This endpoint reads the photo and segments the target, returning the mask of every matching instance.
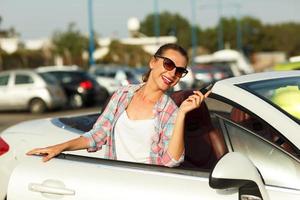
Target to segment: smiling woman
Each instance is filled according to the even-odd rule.
[[[78,138],[53,146],[31,150],[27,155],[44,155],[44,162],[49,160],[63,151],[87,149],[90,153],[101,149],[103,145],[107,145],[105,153],[105,158],[133,162],[138,162],[166,166],[171,167],[179,165],[184,159],[184,123],[186,114],[192,110],[199,108],[201,103],[209,94],[209,92],[204,95],[200,91],[195,91],[184,100],[179,107],[175,103],[169,96],[165,94],[168,90],[177,84],[181,78],[187,74],[186,68],[188,61],[187,52],[180,46],[176,44],[165,44],[159,48],[149,62],[149,71],[144,78],[144,83],[136,85],[130,85],[122,87],[115,92],[104,110],[97,120],[92,129]]]

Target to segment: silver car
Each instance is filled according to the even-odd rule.
[[[51,76],[42,75],[33,70],[10,70],[8,71],[4,71],[0,73],[0,110],[28,110],[33,113],[42,113],[48,109],[52,109],[64,106],[66,102],[66,98],[64,93],[60,86],[57,84],[56,79]]]

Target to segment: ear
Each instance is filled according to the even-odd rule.
[[[157,60],[155,57],[152,57],[149,62],[149,66],[151,70],[152,69],[155,67]]]

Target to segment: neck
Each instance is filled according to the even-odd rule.
[[[140,98],[144,101],[150,103],[155,103],[160,99],[163,94],[164,93],[160,90],[154,89],[156,88],[150,87],[152,86],[146,83],[138,92],[139,93],[137,93]]]

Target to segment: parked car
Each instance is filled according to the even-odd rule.
[[[273,69],[277,71],[290,70],[300,70],[300,61],[296,62],[291,62],[281,63],[274,66]]]
[[[0,73],[0,111],[9,110],[28,110],[33,113],[41,113],[47,110],[58,108],[64,106],[66,102],[66,97],[61,87],[56,83],[54,78],[50,75],[46,75],[38,73],[33,70],[8,70]]]
[[[128,67],[122,66],[97,66],[97,65],[90,68],[89,72],[96,78],[97,82],[106,88],[111,95],[114,91],[115,91],[121,86],[127,85],[130,84],[137,84],[141,82],[138,79],[138,78],[134,72],[134,70]]]
[[[194,87],[197,88],[202,86],[200,85],[203,85],[216,82],[216,81],[231,77],[234,75],[229,71],[227,67],[225,67],[222,65],[196,65],[198,66],[194,66],[190,69],[193,71],[195,79],[194,83]]]
[[[193,61],[198,64],[205,65],[222,65],[227,68],[226,70],[231,72],[234,76],[239,76],[245,74],[253,73],[254,69],[252,65],[251,65],[249,61],[243,53],[232,49],[225,49],[214,52],[213,54],[212,54],[196,56]]]
[[[91,129],[99,114],[43,119],[25,122],[11,127],[1,133],[0,138],[0,200],[7,196],[7,200],[24,199],[66,198],[71,199],[98,199],[100,194],[96,192],[101,188],[101,199],[141,199],[154,197],[158,199],[221,199],[232,200],[261,199],[265,200],[300,199],[300,116],[291,112],[299,109],[300,101],[285,101],[281,104],[285,96],[281,97],[281,92],[293,90],[293,96],[299,96],[300,71],[290,71],[288,72],[267,72],[240,76],[217,81],[213,86],[211,95],[199,108],[188,113],[185,123],[185,161],[179,166],[174,168],[102,159],[102,152],[90,153],[83,151],[66,152],[44,164],[39,156],[25,156],[25,152],[33,148],[51,145],[76,137]],[[171,96],[177,105],[193,92],[191,90],[173,92]]]
[[[99,85],[95,79],[86,72],[80,69],[76,66],[49,66],[47,67],[39,67],[37,70],[42,74],[47,75],[49,74],[55,77],[59,82],[63,88],[67,96],[68,100],[68,105],[72,108],[78,108],[86,106],[94,105],[96,103],[100,105],[104,104],[109,96],[108,91],[103,87]]]

